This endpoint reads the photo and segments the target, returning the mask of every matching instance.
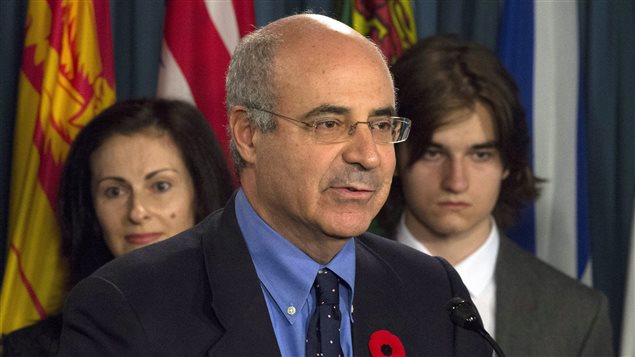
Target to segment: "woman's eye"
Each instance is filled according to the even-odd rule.
[[[104,195],[108,198],[116,198],[122,195],[122,191],[120,187],[109,187],[104,190]]]
[[[161,181],[154,184],[155,189],[159,192],[164,192],[169,190],[172,186],[169,182],[165,181]]]

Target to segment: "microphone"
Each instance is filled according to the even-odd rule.
[[[476,308],[470,301],[467,301],[460,297],[454,297],[447,303],[447,309],[454,324],[463,328],[477,332],[485,339],[494,350],[499,357],[506,357],[500,347],[484,328],[483,324]]]

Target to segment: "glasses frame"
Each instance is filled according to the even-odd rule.
[[[383,141],[377,142],[374,135],[373,139],[377,143],[387,144],[391,144],[398,143],[406,141],[409,135],[410,130],[411,126],[411,120],[407,118],[403,117],[393,116],[389,116],[390,119],[395,120],[399,122],[404,126],[400,131],[401,135],[403,138],[386,142]],[[250,109],[264,112],[281,118],[293,123],[300,124],[309,129],[312,129],[314,133],[317,128],[316,123],[309,123],[284,115],[268,110],[264,109],[251,107]],[[350,136],[354,134],[358,125],[361,124],[367,124],[372,133],[371,125],[372,123],[368,121],[357,121],[349,125],[348,126],[348,135]],[[328,142],[331,143],[338,143],[342,141],[340,141]]]

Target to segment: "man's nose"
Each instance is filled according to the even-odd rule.
[[[366,122],[357,122],[349,127],[349,132],[350,138],[346,145],[343,155],[345,161],[352,164],[358,164],[368,170],[378,167],[381,163],[381,158],[379,154],[378,148],[370,128],[370,123]],[[356,128],[360,124],[366,124],[367,128]]]
[[[446,164],[444,175],[443,185],[446,190],[453,192],[462,192],[466,190],[469,186],[469,182],[468,171],[462,159],[460,158],[450,158]]]

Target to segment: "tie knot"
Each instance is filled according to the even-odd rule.
[[[339,304],[339,277],[329,269],[322,269],[318,271],[318,273],[315,282],[317,301],[318,306],[325,304]]]

